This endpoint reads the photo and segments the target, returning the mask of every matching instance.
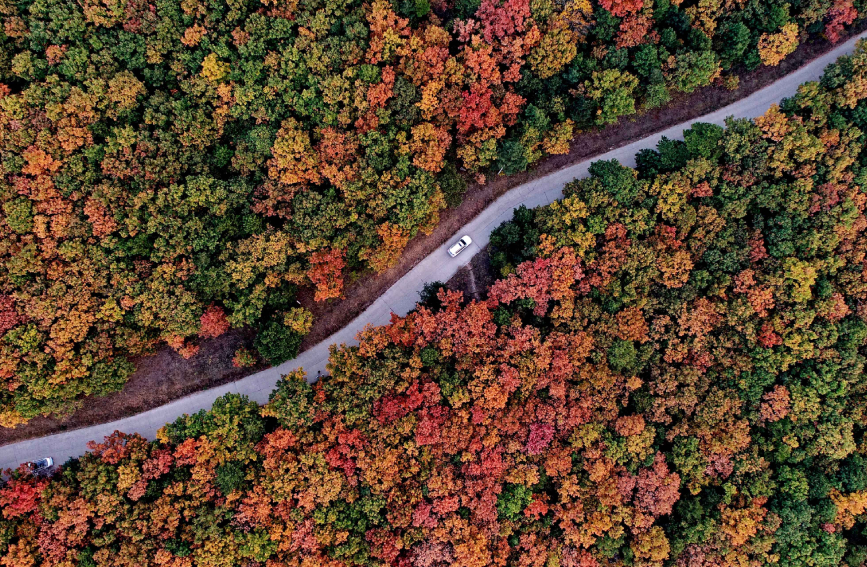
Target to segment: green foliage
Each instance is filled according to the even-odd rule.
[[[687,52],[678,56],[674,73],[674,84],[677,89],[686,93],[690,93],[700,87],[709,85],[713,79],[719,73],[720,66],[717,55],[711,51],[699,51],[697,52]]]
[[[421,359],[423,364],[428,367],[435,365],[440,359],[439,353],[436,349],[429,347],[425,347],[420,353]]]
[[[504,223],[495,229],[490,236],[490,242],[491,250],[490,255],[492,267],[495,272],[504,276],[513,271],[518,264],[531,258],[535,255],[535,248],[538,244],[540,232],[534,225],[534,211],[522,205],[514,210],[512,221]]]
[[[96,563],[93,559],[93,549],[87,548],[79,552],[77,559],[77,567],[96,567]]]
[[[608,363],[616,372],[628,375],[634,373],[637,368],[637,351],[632,341],[616,340],[607,351]]]
[[[446,203],[450,208],[454,208],[460,205],[467,188],[467,182],[458,172],[456,166],[449,161],[443,169],[437,179],[444,196]]]
[[[283,427],[292,430],[299,428],[309,427],[313,422],[314,417],[313,402],[314,392],[302,372],[297,372],[282,377],[269,397],[269,401],[266,407],[266,414],[277,419]]]
[[[8,201],[3,204],[3,211],[5,214],[5,220],[7,224],[15,233],[22,234],[28,233],[33,228],[33,213],[31,200],[21,197]]]
[[[845,459],[840,467],[839,477],[846,492],[855,492],[867,489],[867,462],[859,453],[854,453]]]
[[[594,123],[598,125],[606,125],[616,123],[619,117],[635,113],[635,99],[633,93],[638,85],[638,80],[631,74],[614,69],[608,69],[602,72],[594,72],[590,80],[585,83],[589,98],[595,101],[598,106]]]
[[[639,187],[634,170],[621,165],[615,160],[608,161],[596,161],[591,164],[589,171],[591,177],[600,181],[602,186],[618,203],[623,204],[631,203],[636,197]]]
[[[179,539],[171,539],[166,541],[165,548],[177,557],[188,557],[192,552],[189,543]]]
[[[694,123],[692,127],[684,132],[684,139],[687,150],[691,158],[696,158],[700,157],[716,161],[720,157],[721,153],[720,142],[724,136],[725,130],[721,127],[713,124],[703,123]]]
[[[662,84],[654,84],[648,86],[645,101],[646,108],[651,109],[663,106],[671,100],[671,96],[668,88]]]
[[[261,356],[270,364],[274,366],[293,358],[297,355],[303,336],[288,327],[280,320],[275,317],[267,321],[256,337],[254,345]]]
[[[236,535],[236,541],[240,544],[239,551],[241,557],[247,558],[260,563],[265,563],[277,550],[279,544],[271,538],[269,533],[265,530],[260,529],[250,532]]]
[[[718,36],[718,40],[720,47],[720,55],[723,67],[727,69],[744,61],[744,56],[751,44],[751,33],[749,28],[744,22],[731,22],[726,25]]]
[[[239,394],[227,394],[216,399],[210,411],[201,410],[195,414],[182,416],[174,422],[163,427],[158,434],[159,438],[173,444],[178,444],[187,439],[206,438],[214,443],[216,451],[215,461],[219,464],[234,460],[245,462],[254,458],[253,445],[263,434],[265,429],[258,404]]]
[[[216,468],[216,482],[222,493],[227,495],[236,490],[240,489],[244,486],[246,473],[242,464],[235,461],[231,461]]]
[[[524,171],[527,167],[528,163],[524,146],[517,140],[506,140],[501,145],[498,151],[496,164],[502,174],[509,175]]]
[[[497,503],[496,505],[498,516],[503,519],[514,522],[518,520],[523,510],[529,505],[532,500],[532,491],[528,486],[517,484],[506,484],[503,488],[501,493],[497,497]]]

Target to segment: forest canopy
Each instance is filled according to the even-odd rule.
[[[48,480],[16,470],[0,490],[0,563],[8,567],[50,566],[483,567],[707,567],[723,565],[862,566],[867,558],[867,381],[864,373],[867,350],[867,150],[867,42],[852,57],[843,57],[815,82],[756,120],[730,120],[725,128],[697,123],[681,141],[666,140],[639,155],[637,169],[596,161],[589,177],[568,185],[563,200],[535,210],[521,209],[492,236],[492,259],[501,276],[483,301],[464,302],[459,292],[442,290],[434,307],[423,306],[361,335],[358,347],[333,347],[327,376],[311,386],[301,370],[283,378],[263,408],[238,395],[223,396],[210,411],[180,418],[160,430],[156,441],[116,432]]]
[[[258,329],[258,353],[271,365],[293,357],[309,324],[310,313],[296,308],[297,287],[312,286],[317,301],[341,297],[346,275],[391,268],[411,238],[436,226],[440,210],[460,202],[467,177],[517,173],[545,155],[566,153],[577,130],[613,123],[621,116],[666,103],[674,92],[691,92],[737,70],[777,64],[811,32],[835,41],[864,9],[865,0],[698,2],[635,0],[519,0],[229,1],[155,0],[0,0],[0,250],[0,426],[13,426],[39,415],[68,412],[82,396],[118,390],[134,368],[129,359],[167,343],[185,357],[196,355],[199,341],[238,326]]]

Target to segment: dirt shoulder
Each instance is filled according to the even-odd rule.
[[[465,300],[481,301],[486,299],[488,289],[497,279],[497,275],[492,268],[490,258],[488,245],[474,255],[471,261],[451,277],[445,284],[448,289],[462,292]]]
[[[691,94],[677,96],[665,107],[633,116],[605,129],[582,132],[572,141],[570,154],[550,157],[539,162],[529,171],[508,177],[496,177],[484,185],[471,184],[460,207],[442,212],[439,224],[430,235],[421,235],[410,241],[398,264],[384,273],[366,275],[346,285],[345,298],[322,304],[313,302],[311,290],[303,290],[298,299],[315,315],[314,327],[301,345],[302,351],[322,341],[351,321],[420,261],[501,195],[516,186],[686,121],[694,119],[741,99],[801,67],[832,49],[835,45],[813,37],[777,67],[760,69],[740,75],[740,87],[735,92],[716,86],[702,88]],[[105,397],[84,399],[77,411],[63,418],[38,418],[15,429],[0,429],[0,445],[111,421],[157,407],[192,393],[237,380],[260,370],[233,368],[231,360],[236,348],[251,345],[253,336],[251,330],[238,330],[202,343],[199,354],[186,361],[168,347],[149,357],[137,360],[137,369],[122,391]],[[473,262],[473,269],[463,271],[454,277],[461,281],[457,287],[480,294],[492,278],[485,265],[487,254],[478,254],[479,260]],[[866,19],[852,29],[843,41],[867,28]]]

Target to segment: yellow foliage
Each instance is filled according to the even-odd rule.
[[[829,494],[830,498],[835,505],[837,510],[835,521],[834,523],[840,525],[845,529],[851,529],[854,525],[858,517],[864,514],[867,509],[867,491],[859,491],[844,495],[836,489],[832,489]]]
[[[530,53],[527,60],[534,73],[541,79],[546,79],[560,72],[564,66],[571,62],[577,55],[577,36],[569,27],[558,27],[543,35],[540,42]]]
[[[543,139],[542,146],[545,152],[551,155],[559,155],[568,154],[570,149],[570,144],[574,134],[574,122],[570,119],[567,120],[554,126],[546,135]]]
[[[284,315],[284,325],[295,332],[304,335],[308,333],[313,323],[313,314],[308,310],[302,307],[293,307]]]
[[[721,530],[729,539],[732,545],[736,547],[741,546],[748,542],[752,537],[756,535],[761,527],[761,523],[765,516],[767,511],[766,509],[753,503],[750,507],[738,509],[729,507],[722,508],[721,517]]]
[[[790,23],[783,26],[780,32],[773,34],[762,34],[759,40],[758,47],[760,57],[763,63],[768,66],[777,66],[785,57],[794,52],[798,45],[799,33],[799,29],[797,23]]]
[[[230,71],[230,66],[227,62],[220,61],[218,57],[214,52],[206,56],[202,64],[202,76],[210,82],[217,82],[224,78]]]
[[[86,20],[91,22],[96,25],[108,28],[114,26],[122,20],[127,1],[123,0],[85,0],[83,4],[83,11]]]
[[[308,182],[317,184],[320,180],[320,166],[317,155],[312,146],[309,134],[297,120],[290,118],[283,122],[271,150],[273,157],[268,164],[270,178],[289,185]]]
[[[28,420],[24,418],[16,411],[11,409],[1,412],[0,413],[0,427],[7,428],[14,428]]]
[[[668,558],[670,553],[670,544],[661,527],[655,524],[650,530],[637,535],[635,539],[630,546],[635,555],[634,566],[641,567],[661,566],[664,560]]]

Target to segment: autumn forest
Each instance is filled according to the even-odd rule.
[[[546,155],[566,153],[575,134],[667,103],[672,97],[713,83],[737,89],[738,72],[779,63],[809,36],[835,42],[866,8],[864,0],[599,0],[373,0],[210,0],[0,0],[0,373],[0,426],[11,427],[41,415],[68,414],[82,397],[118,391],[135,368],[131,360],[168,344],[183,357],[195,357],[201,342],[235,327],[256,330],[255,351],[242,349],[235,356],[236,365],[276,364],[293,357],[312,322],[312,313],[295,302],[299,288],[313,289],[316,302],[341,298],[346,280],[391,268],[410,239],[435,227],[441,210],[459,204],[468,183],[522,171]],[[685,277],[681,264],[671,259],[672,278]],[[668,169],[683,155],[660,157]]]
[[[593,163],[590,176],[567,185],[563,200],[535,209],[521,208],[491,235],[490,260],[499,277],[480,302],[445,288],[424,296],[413,312],[363,332],[358,346],[332,347],[329,375],[310,385],[301,370],[283,378],[264,407],[236,394],[219,398],[212,409],[168,423],[151,442],[133,433],[115,433],[47,479],[16,470],[0,490],[0,566],[447,567],[570,567],[863,566],[867,560],[867,358],[867,42],[826,69],[824,76],[755,120],[730,119],[724,127],[696,123],[683,137],[640,152],[634,170],[611,160]],[[293,207],[280,223],[259,219],[261,231],[232,241],[236,247],[262,245],[261,256],[224,251],[227,275],[243,260],[272,262],[269,274],[248,263],[249,295],[232,305],[254,305],[257,289],[280,290],[273,246],[296,221],[297,203],[329,194],[309,189],[282,200],[266,191],[333,186],[321,180],[289,183],[272,180],[253,193],[254,206]],[[22,291],[59,285],[49,274],[92,266],[84,260],[113,241],[120,251],[130,244],[121,220],[99,240],[70,212],[69,237],[57,241],[56,255],[78,254],[76,263],[39,259],[42,272],[15,280]],[[29,190],[56,191],[55,203],[78,203],[58,186],[71,162],[88,171],[95,133],[61,165],[47,154],[19,163],[21,174],[9,175]],[[308,172],[348,171],[343,189],[360,186],[369,155],[358,145],[338,145],[361,152],[336,170],[318,167],[322,142],[287,117],[274,140],[294,139],[293,168],[310,158]],[[153,207],[191,203],[189,178],[175,199],[145,187],[160,143],[142,140],[144,125],[136,142],[112,156],[109,141],[98,152],[102,160],[141,160],[141,197],[116,191],[115,197]],[[177,277],[184,264],[135,258],[128,269],[121,259],[111,289],[149,289],[135,270],[148,261],[148,278]],[[527,136],[528,111],[548,116],[557,89],[546,85],[496,143],[497,152]],[[38,221],[41,200],[23,218],[22,245],[44,246],[55,221]],[[117,303],[118,325],[104,327],[133,341],[133,320],[156,295],[141,292],[128,312]],[[36,322],[16,322],[3,340],[13,349],[45,339]],[[19,132],[28,132],[24,115],[49,127],[51,119],[27,110],[23,95],[6,94],[3,109],[20,111]],[[230,182],[211,181],[201,193],[200,208],[223,202],[205,190],[235,194]],[[457,123],[447,152],[480,151]],[[389,24],[377,50],[401,41],[400,26]],[[263,162],[269,176],[286,174],[278,153]],[[527,74],[513,85],[491,91],[520,97]],[[555,33],[559,12],[550,12],[542,38]],[[361,244],[347,241],[341,251],[348,265]],[[393,107],[357,119],[392,120]],[[208,221],[232,227],[228,210]],[[190,263],[186,279],[194,285],[201,266]],[[411,127],[408,154],[393,159],[414,163]],[[396,53],[423,39],[411,33]],[[624,21],[637,16],[619,2]],[[90,14],[113,17],[102,4]],[[348,208],[344,191],[330,197]],[[226,171],[243,158],[236,148]],[[376,222],[359,214],[354,223]]]

